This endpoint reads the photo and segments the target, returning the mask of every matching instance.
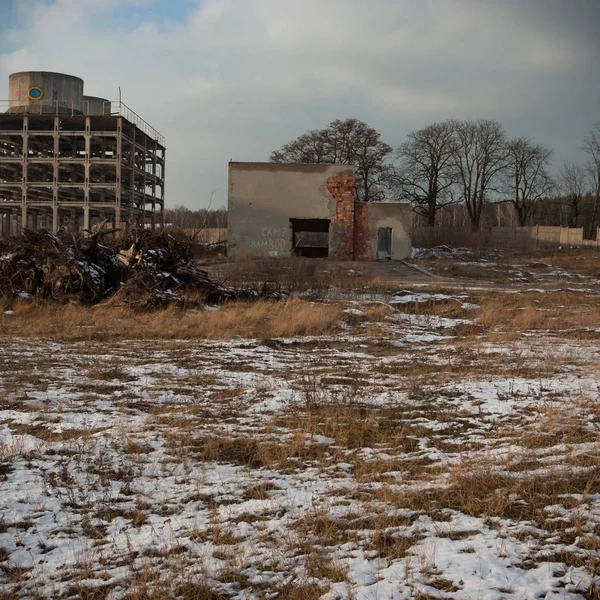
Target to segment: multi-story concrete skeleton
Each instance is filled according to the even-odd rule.
[[[55,232],[62,227],[72,230],[90,229],[96,222],[106,219],[119,228],[126,222],[154,226],[163,222],[165,186],[165,138],[120,101],[116,102],[83,94],[83,80],[69,75],[46,72],[24,72],[11,75],[9,79],[9,100],[5,103],[7,110],[0,117],[0,234],[16,233],[23,227],[34,229],[45,226]]]

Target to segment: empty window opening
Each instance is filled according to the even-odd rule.
[[[378,228],[377,241],[378,241],[377,252],[377,259],[391,259],[391,250],[392,232],[392,228]]]
[[[301,219],[291,218],[290,221],[292,229],[292,253],[298,256],[313,258],[326,258],[328,255],[329,241],[329,229],[330,221],[327,219]]]

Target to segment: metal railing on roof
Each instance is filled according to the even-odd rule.
[[[69,102],[48,102],[30,103],[25,105],[7,100],[0,100],[0,113],[5,113],[13,109],[21,108],[24,110],[15,110],[14,114],[43,115],[97,116],[120,116],[134,125],[152,139],[157,141],[161,146],[165,146],[165,137],[122,101],[106,101],[102,103],[102,109],[98,111],[99,105],[95,106],[96,110],[90,110],[90,101],[85,100]]]
[[[110,103],[110,115],[117,115],[121,116],[132,123],[152,139],[157,141],[161,146],[165,146],[165,137],[136,113],[129,107],[121,101],[111,102]]]

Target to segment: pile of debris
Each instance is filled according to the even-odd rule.
[[[0,240],[0,298],[40,298],[62,302],[74,302],[90,305],[105,301],[125,304],[137,310],[148,310],[172,304],[184,305],[189,302],[189,291],[196,291],[195,300],[213,304],[229,300],[268,297],[280,298],[285,295],[281,291],[264,286],[261,290],[238,290],[222,286],[210,278],[206,271],[199,268],[193,259],[191,243],[180,242],[167,233],[144,230],[132,231],[127,237],[104,242],[105,237],[115,231],[101,227],[97,232],[83,236],[75,236],[63,233],[54,234],[46,230],[34,231],[24,230],[20,236]]]

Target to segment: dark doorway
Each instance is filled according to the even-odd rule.
[[[392,232],[392,228],[378,228],[378,234],[377,259],[391,259],[391,250]]]
[[[297,256],[313,258],[327,257],[329,244],[329,229],[330,221],[327,219],[301,219],[291,218],[290,221],[292,229],[292,252]]]

